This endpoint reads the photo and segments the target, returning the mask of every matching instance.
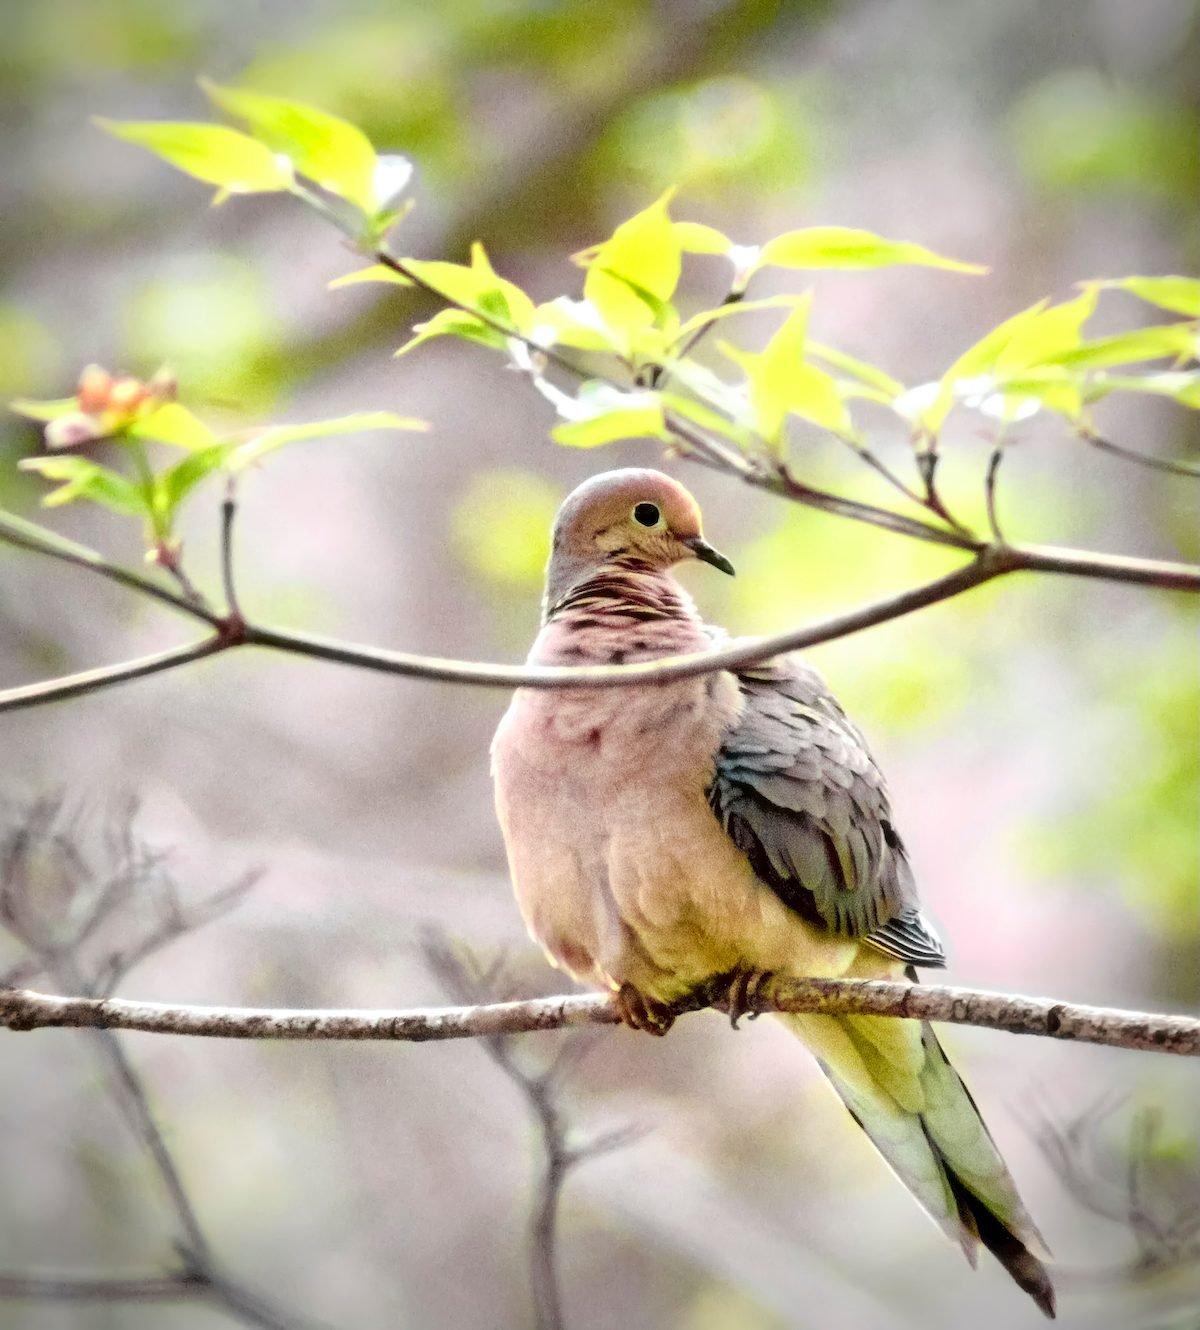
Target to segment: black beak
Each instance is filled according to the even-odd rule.
[[[700,537],[695,537],[682,541],[684,545],[692,551],[696,558],[731,576],[735,575],[735,570],[731,562],[722,554]]]

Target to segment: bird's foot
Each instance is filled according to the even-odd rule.
[[[732,1029],[737,1029],[740,1020],[744,1017],[753,1020],[763,1012],[762,1000],[772,976],[771,972],[745,968],[741,968],[724,977],[717,986],[718,1001],[727,1009]]]
[[[615,1004],[622,1023],[635,1030],[661,1037],[667,1033],[676,1019],[676,1010],[671,1005],[654,999],[627,982],[621,984],[613,995]]]

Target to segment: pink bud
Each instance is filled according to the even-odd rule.
[[[93,441],[103,436],[104,432],[98,419],[82,412],[73,412],[58,417],[47,423],[44,433],[45,444],[48,449],[56,450],[76,447]]]

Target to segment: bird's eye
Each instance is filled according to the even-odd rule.
[[[633,517],[636,522],[646,527],[654,527],[658,525],[661,519],[660,509],[657,505],[647,502],[643,502],[636,505],[633,511]]]

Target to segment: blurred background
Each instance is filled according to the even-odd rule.
[[[198,74],[339,112],[418,164],[418,208],[397,243],[402,253],[459,259],[479,236],[499,268],[543,299],[577,285],[568,257],[675,182],[676,211],[751,241],[812,222],[864,226],[992,267],[986,280],[906,269],[817,280],[815,334],[919,384],[1007,314],[1092,276],[1200,271],[1200,6],[1192,0],[758,2],[191,0],[43,0],[3,5],[0,389],[5,396],[66,396],[89,360],[144,375],[169,362],[191,406],[253,422],[388,408],[432,422],[429,435],[377,435],[290,448],[243,486],[241,596],[252,617],[377,644],[476,659],[519,660],[535,630],[547,525],[562,494],[597,469],[657,460],[649,444],[578,453],[550,443],[550,409],[484,350],[440,341],[397,363],[389,355],[428,306],[391,288],[324,289],[355,261],[317,220],[273,197],[208,208],[203,188],[90,127],[87,117],[205,119]],[[168,891],[186,905],[261,869],[240,908],[156,953],[121,984],[124,996],[203,1002],[351,1006],[428,1004],[445,999],[419,948],[423,928],[436,924],[487,956],[506,949],[527,993],[563,989],[522,935],[492,814],[486,747],[507,698],[242,652],[113,691],[0,719],[0,846],[51,915],[115,871],[131,796],[151,916]],[[1023,577],[816,650],[812,657],[875,744],[930,907],[951,945],[950,982],[1134,1007],[1193,1011],[1200,1000],[1200,713],[1194,605],[1158,591]],[[580,1133],[637,1125],[637,1141],[577,1169],[565,1193],[560,1242],[567,1324],[573,1329],[1012,1328],[1042,1323],[993,1262],[971,1273],[875,1157],[800,1048],[764,1020],[735,1035],[712,1016],[687,1019],[664,1044],[614,1032],[597,1038],[572,1073],[563,1104]],[[525,1327],[531,1322],[524,1238],[538,1149],[523,1097],[477,1046],[266,1046],[130,1037],[125,1044],[176,1153],[195,1206],[227,1265],[283,1305],[343,1327]],[[1168,1240],[1196,1202],[1196,1068],[1160,1058],[954,1028],[945,1035],[1063,1268],[1062,1325],[1194,1330],[1200,1323],[1197,1264],[1145,1259],[1147,1224],[1121,1188],[1136,1174]],[[174,1220],[83,1035],[0,1038],[0,1271],[148,1271],[170,1263]],[[688,574],[705,613],[739,633],[773,632],[908,585],[951,565],[946,554],[678,468],[705,506],[709,537],[737,563],[737,581]],[[1011,536],[1165,557],[1200,557],[1194,485],[1092,453],[1052,429],[1024,427],[1003,477],[1002,513]],[[0,684],[122,660],[182,639],[174,617],[70,569],[0,546]],[[211,1307],[0,1300],[2,1330],[218,1325]],[[1107,433],[1147,453],[1196,455],[1196,417],[1150,400],[1107,406]],[[34,427],[4,418],[0,504],[34,516],[41,484],[12,465],[40,445]],[[949,435],[948,491],[973,513],[989,444],[970,420]],[[136,522],[69,508],[52,523],[130,563],[140,558]],[[184,554],[202,582],[216,574],[216,502],[193,503]],[[869,476],[813,444],[801,474],[878,499]],[[1080,1131],[1084,1184],[1038,1146],[1033,1119]],[[1163,1115],[1152,1158],[1129,1168],[1130,1125],[1140,1104]],[[29,869],[31,803],[61,795]],[[722,295],[711,259],[687,274],[697,303]],[[0,934],[0,970],[23,953]],[[1118,322],[1141,314],[1112,296]]]

